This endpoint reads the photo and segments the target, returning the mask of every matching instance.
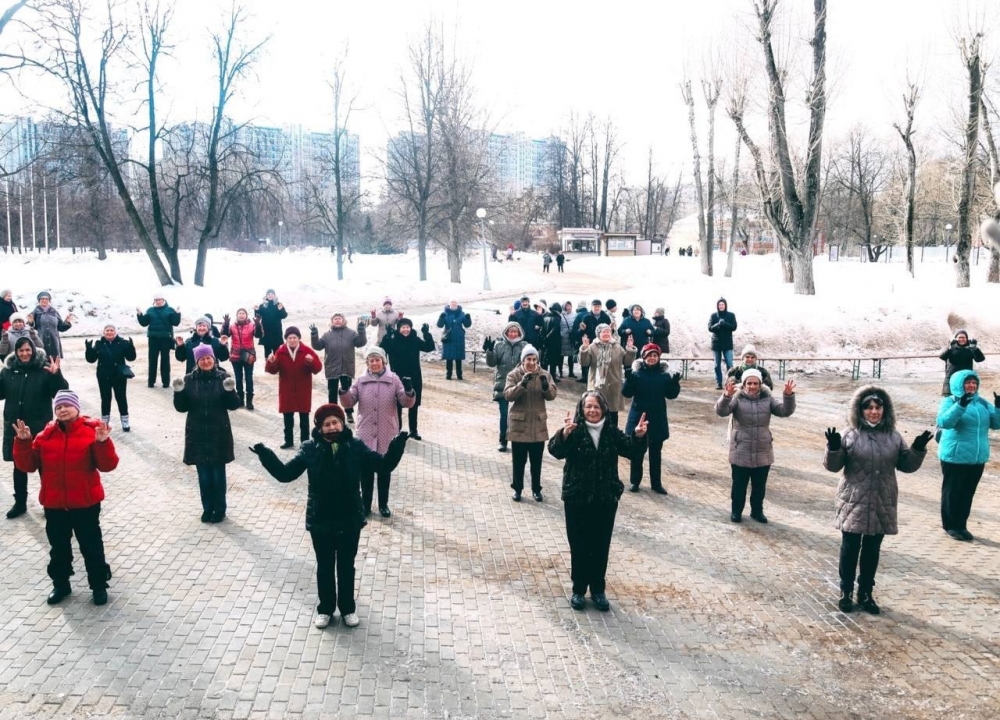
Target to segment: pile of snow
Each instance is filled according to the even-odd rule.
[[[509,306],[525,292],[535,299],[563,302],[615,297],[623,317],[629,304],[639,302],[651,316],[654,307],[664,307],[672,328],[671,349],[674,356],[709,356],[708,320],[720,295],[726,297],[740,324],[735,340],[737,353],[744,343],[754,343],[763,357],[792,356],[846,357],[936,352],[946,345],[957,327],[967,328],[989,354],[1000,326],[996,309],[1000,286],[986,284],[987,262],[973,268],[972,289],[955,289],[953,264],[941,262],[918,263],[916,279],[910,279],[901,264],[815,261],[817,296],[798,296],[781,281],[777,256],[737,257],[733,279],[721,277],[725,255],[716,255],[717,277],[701,276],[698,258],[573,256],[565,274],[541,274],[541,260],[531,254],[514,263],[488,263],[492,292],[483,292],[482,256],[469,256],[463,268],[463,284],[451,284],[445,254],[428,254],[428,282],[418,282],[417,254],[381,256],[355,255],[353,264],[345,264],[345,281],[337,282],[335,261],[328,250],[308,249],[246,254],[213,249],[209,258],[207,287],[173,286],[164,289],[169,302],[183,312],[181,331],[186,333],[197,316],[210,312],[219,323],[224,313],[259,303],[268,288],[273,288],[290,313],[289,323],[324,325],[332,311],[365,316],[388,296],[415,321],[434,324],[443,306],[454,297],[475,319],[466,345],[479,348],[484,335],[497,335],[505,323]],[[113,253],[103,263],[93,254],[60,253],[7,255],[0,262],[5,280],[20,307],[34,308],[37,291],[48,290],[63,316],[72,311],[80,320],[68,335],[97,335],[109,320],[125,334],[140,334],[134,308],[147,308],[159,287],[144,253]],[[194,252],[184,252],[181,260],[186,279],[193,276]]]

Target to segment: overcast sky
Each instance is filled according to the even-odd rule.
[[[442,22],[474,67],[474,83],[502,129],[544,138],[564,127],[570,111],[612,117],[624,142],[623,165],[632,182],[641,182],[648,147],[652,146],[661,172],[673,174],[691,162],[686,110],[677,88],[687,66],[695,80],[701,75],[702,61],[711,51],[731,56],[742,42],[755,62],[760,50],[752,41],[749,0],[571,2],[567,0],[503,0],[496,2],[433,0],[358,2],[303,0],[248,0],[252,21],[246,35],[256,39],[271,35],[264,54],[232,113],[237,119],[277,125],[297,123],[323,131],[330,123],[327,77],[332,60],[349,44],[348,77],[363,107],[353,120],[365,154],[382,154],[386,135],[399,127],[398,89],[409,43],[432,18]],[[967,0],[831,0],[828,24],[831,88],[828,128],[831,139],[859,121],[888,137],[901,104],[899,98],[908,69],[923,80],[925,91],[916,122],[925,140],[939,144],[941,131],[961,99],[962,66],[955,39],[969,13]],[[171,120],[209,115],[212,93],[208,27],[221,17],[230,0],[177,0],[174,57],[163,62],[163,82],[171,101]],[[802,99],[810,54],[811,0],[784,0],[779,48],[797,59],[787,93],[791,102]],[[732,154],[732,127],[720,104],[717,141],[720,155]],[[996,47],[1000,47],[994,10],[984,20]],[[362,171],[375,172],[376,164],[366,159]]]

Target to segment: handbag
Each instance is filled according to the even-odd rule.
[[[442,343],[447,343],[450,341],[451,333],[451,327],[449,327],[441,334],[440,339]]]
[[[126,364],[118,365],[118,369],[121,376],[127,379],[135,378],[134,372],[131,367]]]
[[[256,354],[249,350],[241,350],[239,354],[239,362],[250,365],[254,364],[256,360]]]

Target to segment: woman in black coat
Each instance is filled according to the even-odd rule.
[[[270,356],[283,344],[284,340],[282,325],[282,320],[287,318],[287,311],[282,303],[278,301],[274,289],[268,289],[263,303],[254,306],[255,319],[259,317],[262,330],[260,343],[264,348],[264,357]]]
[[[950,379],[953,374],[960,370],[974,370],[974,363],[986,361],[982,350],[978,347],[976,339],[969,340],[967,331],[959,329],[955,334],[949,346],[939,355],[940,359],[945,361],[945,377],[942,392],[943,396],[951,396]]]
[[[624,487],[618,476],[618,457],[635,458],[645,452],[647,424],[644,416],[637,422],[633,434],[629,436],[607,421],[608,405],[600,392],[590,391],[583,394],[573,418],[567,414],[564,427],[549,439],[548,450],[553,457],[564,461],[562,498],[564,502],[567,532],[571,553],[572,607],[577,610],[583,609],[588,586],[595,606],[602,611],[610,610],[610,605],[605,594],[605,581],[610,545],[618,503]]]
[[[661,354],[669,354],[670,350],[669,345],[670,327],[670,323],[665,317],[665,312],[664,308],[655,308],[652,320],[653,326],[653,341],[661,348]]]
[[[40,433],[53,418],[52,401],[58,391],[69,387],[61,372],[59,357],[49,361],[45,350],[37,346],[27,337],[20,337],[15,343],[13,352],[8,356],[0,373],[0,400],[4,400],[3,457],[6,462],[13,462],[13,447],[15,436],[14,424],[19,420],[27,424],[33,435]],[[26,510],[28,475],[15,468],[13,474],[14,493],[15,503],[5,517],[12,519],[24,514]]]
[[[648,427],[647,436],[651,487],[655,493],[666,495],[668,491],[662,486],[661,469],[662,445],[669,437],[666,401],[677,398],[680,391],[680,373],[668,374],[666,363],[660,361],[659,345],[648,343],[641,349],[641,359],[635,361],[631,368],[626,368],[622,396],[632,399],[625,430],[629,435],[643,416],[647,419]],[[630,492],[638,492],[643,474],[644,453],[631,461],[630,474]]]
[[[317,628],[326,628],[330,623],[335,609],[339,609],[346,625],[353,628],[359,624],[354,593],[355,563],[362,528],[367,524],[361,494],[361,478],[364,473],[391,472],[399,464],[408,435],[401,433],[392,440],[384,457],[353,436],[346,424],[344,409],[331,403],[320,406],[315,412],[312,439],[302,444],[297,455],[286,464],[261,442],[251,448],[267,471],[281,483],[291,482],[306,472],[308,479],[308,495],[306,511],[306,530],[310,533],[316,557],[319,602],[314,623]]]
[[[541,364],[543,370],[547,370],[555,383],[560,383],[558,379],[561,375],[562,357],[562,322],[563,316],[560,311],[561,306],[558,302],[554,302],[543,316],[540,342]]]
[[[127,381],[135,375],[126,363],[137,359],[136,350],[131,339],[127,340],[119,336],[115,324],[108,323],[104,328],[102,337],[95,343],[90,340],[85,340],[85,358],[88,363],[97,363],[96,372],[101,401],[101,420],[110,426],[111,403],[113,394],[120,412],[122,431],[130,432],[130,426],[127,396]]]
[[[429,325],[425,322],[421,327],[421,335],[419,339],[413,329],[412,321],[408,318],[401,318],[396,322],[395,333],[390,326],[380,344],[388,355],[390,368],[399,378],[410,378],[416,398],[414,405],[408,409],[408,419],[409,437],[418,441],[422,439],[418,432],[418,409],[421,403],[422,393],[422,377],[420,359],[420,352],[432,352],[435,348],[434,341],[429,331]],[[402,407],[397,404],[398,424],[402,428]]]
[[[187,413],[183,463],[196,466],[203,509],[202,522],[220,523],[226,515],[226,465],[234,460],[233,436],[228,412],[239,408],[239,398],[235,391],[235,380],[226,372],[218,367],[211,346],[207,344],[200,344],[194,349],[193,354],[197,367],[193,372],[172,382],[174,407],[178,412]]]
[[[13,300],[12,295],[12,291],[8,289],[0,290],[0,329],[7,330],[10,325],[10,316],[20,311],[17,305]]]

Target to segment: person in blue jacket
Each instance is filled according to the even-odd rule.
[[[954,373],[950,380],[951,395],[941,400],[937,416],[937,424],[940,429],[938,457],[941,463],[943,476],[941,506],[942,526],[949,536],[956,540],[970,542],[975,538],[967,529],[967,522],[976,490],[990,455],[988,431],[1000,429],[1000,413],[995,406],[1000,400],[991,404],[978,394],[981,379],[973,370],[961,370]]]
[[[680,390],[680,373],[668,374],[666,361],[661,363],[659,346],[651,342],[642,347],[641,357],[625,370],[625,379],[622,390],[622,396],[632,399],[624,433],[631,436],[641,417],[645,417],[648,423],[647,437],[651,488],[656,493],[666,495],[668,491],[662,486],[661,469],[661,456],[663,444],[669,437],[666,400],[678,398]],[[630,492],[638,492],[643,474],[644,453],[630,458]]]
[[[446,360],[446,380],[452,380],[453,374],[453,367],[458,380],[463,380],[462,362],[465,358],[465,330],[471,326],[471,316],[464,312],[456,300],[451,300],[449,305],[445,307],[437,322],[437,327],[442,328],[443,332],[440,337],[442,358]]]

